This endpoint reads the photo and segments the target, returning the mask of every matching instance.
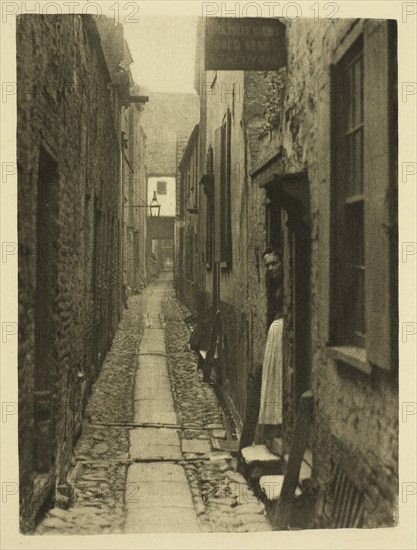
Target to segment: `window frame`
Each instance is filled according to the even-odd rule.
[[[337,304],[337,317],[334,321],[335,332],[333,338],[337,345],[352,348],[366,348],[365,323],[365,262],[364,255],[365,241],[364,138],[364,95],[363,91],[364,81],[364,42],[363,33],[355,38],[334,67],[333,76],[339,99],[336,103],[332,119],[333,169],[334,175],[332,208],[335,215],[333,243],[333,249],[338,260],[334,273],[334,287],[332,293],[332,302]],[[359,134],[361,143],[360,152],[361,165],[358,174],[356,170],[357,152],[351,145]],[[359,101],[354,83],[355,67],[359,63],[360,82]],[[358,104],[360,113],[358,117]]]
[[[229,107],[224,117],[221,128],[220,173],[220,266],[222,270],[230,270],[232,267],[232,246],[231,201],[231,137],[232,117]]]
[[[209,271],[212,267],[214,259],[213,257],[214,251],[213,241],[214,237],[214,199],[212,195],[213,190],[208,190],[205,194],[206,202],[205,234],[205,261],[206,267]],[[210,145],[207,152],[206,159],[206,171],[207,175],[213,177],[214,175],[214,154],[213,147]]]
[[[399,316],[395,306],[398,287],[393,270],[393,258],[398,256],[398,243],[395,239],[396,214],[394,194],[397,188],[398,158],[397,66],[397,24],[394,20],[355,20],[334,51],[331,68],[331,81],[333,90],[330,113],[331,159],[329,237],[330,253],[328,325],[326,329],[327,339],[327,355],[341,366],[349,365],[369,375],[376,368],[389,371],[398,365],[398,352],[396,346],[398,327],[394,320]],[[351,345],[343,336],[344,324],[343,311],[338,295],[343,284],[343,271],[346,267],[340,245],[342,229],[340,223],[345,201],[337,200],[344,175],[336,152],[340,149],[340,141],[337,136],[336,121],[340,114],[340,82],[337,68],[358,40],[362,40],[363,64],[363,95],[364,129],[362,145],[363,165],[363,193],[352,196],[348,202],[352,205],[363,202],[363,245],[365,265],[363,292],[364,298],[364,322],[366,337],[363,346]],[[393,224],[391,233],[386,230]]]

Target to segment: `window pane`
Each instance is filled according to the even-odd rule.
[[[363,121],[362,80],[362,59],[360,56],[354,63],[352,68],[353,86],[353,100],[354,108],[353,125],[356,126]]]
[[[345,168],[346,172],[345,179],[345,197],[348,197],[352,195],[353,186],[352,182],[353,178],[352,169],[352,161],[351,163],[353,149],[352,144],[352,138],[353,140],[352,134],[347,134],[345,141],[346,145],[345,150]]]
[[[354,270],[353,291],[353,301],[352,324],[353,331],[352,338],[352,344],[359,346],[363,346],[364,344],[365,324],[364,311],[364,269],[358,268]]]
[[[342,260],[335,263],[335,276],[336,280],[334,294],[337,327],[335,331],[336,339],[343,345],[365,346],[364,285],[365,262],[364,253],[364,214],[363,185],[364,139],[363,135],[364,121],[363,96],[363,40],[361,36],[350,49],[339,63],[335,73],[340,94],[340,101],[332,116],[335,117],[334,131],[336,139],[334,140],[335,154],[334,158],[337,181],[335,188],[335,206],[336,222],[334,228],[338,233],[335,239],[336,254]]]
[[[353,171],[353,194],[362,194],[363,190],[362,174],[363,172],[362,168],[363,164],[363,153],[362,134],[363,136],[362,127],[353,134],[353,153],[352,157]]]
[[[363,192],[363,129],[361,128],[352,133],[347,135],[345,141],[346,145],[345,156],[346,181],[345,186],[345,198],[357,195],[361,195]]]
[[[363,265],[364,259],[364,227],[363,218],[364,208],[363,201],[359,201],[352,204],[348,204],[346,207],[346,223],[349,242],[348,250],[349,250],[353,265]]]
[[[353,73],[352,66],[348,65],[346,72],[346,111],[348,114],[346,130],[350,130],[353,126],[354,122],[353,101],[354,92],[353,87]]]
[[[350,279],[350,285],[347,286],[348,321],[351,328],[350,333],[351,333],[350,342],[356,345],[363,345],[363,335],[365,331],[364,306],[364,211],[363,200],[345,206],[346,222],[346,250],[348,269],[348,275]]]

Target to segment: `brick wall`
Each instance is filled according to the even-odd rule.
[[[35,514],[47,494],[65,480],[74,444],[80,429],[84,404],[115,332],[120,313],[120,222],[118,121],[114,117],[118,105],[109,98],[110,77],[94,22],[86,16],[44,17],[21,15],[17,22],[18,119],[17,124],[19,273],[19,431],[21,528],[24,532],[32,527]],[[47,391],[43,412],[34,402],[34,391]],[[35,459],[40,454],[49,452],[51,457],[42,464]]]

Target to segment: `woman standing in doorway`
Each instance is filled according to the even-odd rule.
[[[273,249],[267,249],[263,255],[263,262],[266,270],[268,297],[267,320],[269,328],[265,350],[262,371],[262,379],[260,405],[258,424],[264,427],[263,435],[265,443],[272,452],[278,452],[274,447],[274,439],[282,436],[282,389],[283,347],[282,343],[283,329],[283,290],[282,255],[280,251]]]

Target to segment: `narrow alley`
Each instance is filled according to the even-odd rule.
[[[362,17],[358,3],[358,17],[221,16],[223,3],[187,2],[185,15],[164,13],[166,2],[155,1],[163,11],[129,20],[117,17],[110,2],[97,2],[103,13],[42,14],[20,13],[15,16],[17,131],[16,154],[17,238],[3,249],[6,270],[17,257],[18,280],[15,328],[18,402],[13,405],[18,441],[18,478],[10,480],[17,493],[19,532],[25,535],[183,533],[252,533],[396,527],[399,521],[399,254],[414,247],[400,249],[398,237],[398,19]],[[12,350],[12,335],[4,345]]]
[[[175,298],[172,281],[172,272],[161,272],[160,278],[145,289],[144,293],[131,299],[94,389],[87,409],[81,437],[75,450],[72,470],[69,475],[74,493],[74,503],[68,510],[56,507],[49,510],[36,529],[35,534],[79,534],[259,531],[269,531],[271,527],[265,515],[264,505],[255,495],[243,476],[235,472],[236,458],[229,453],[213,448],[211,440],[216,436],[224,440],[231,437],[230,427],[213,389],[202,382],[195,358],[188,346],[189,330],[184,321],[184,310]]]

